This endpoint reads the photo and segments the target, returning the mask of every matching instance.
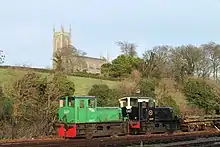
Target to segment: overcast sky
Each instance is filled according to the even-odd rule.
[[[115,44],[116,41],[127,41],[138,44],[138,54],[141,55],[145,50],[157,45],[166,44],[170,45],[189,44],[197,44],[206,43],[210,41],[214,41],[220,44],[220,0],[6,0],[2,0],[0,6],[0,48],[6,53],[6,60],[5,64],[9,65],[22,64],[27,64],[36,67],[52,67],[52,50],[53,24],[58,31],[62,23],[68,31],[70,23],[72,26],[72,39],[73,45],[77,48],[87,52],[88,56],[96,57],[105,56],[108,50],[111,58],[115,58],[120,52],[119,48]]]

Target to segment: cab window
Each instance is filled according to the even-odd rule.
[[[147,108],[147,103],[146,102],[142,102],[142,108]]]
[[[150,108],[155,107],[155,104],[153,100],[149,100],[149,104],[148,102],[149,107],[152,107]]]
[[[59,100],[59,106],[60,108],[64,107],[65,103],[64,102],[66,101],[62,100]]]
[[[131,106],[136,107],[138,107],[138,100],[136,99],[131,99],[130,102]]]
[[[68,102],[68,106],[70,107],[74,107],[75,105],[75,100],[73,99],[69,99]]]
[[[80,100],[80,108],[84,108],[84,100]]]
[[[122,107],[128,106],[127,105],[127,101],[123,101],[123,106]]]
[[[89,99],[88,102],[89,108],[95,108],[95,99]]]

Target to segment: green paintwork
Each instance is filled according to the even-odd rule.
[[[80,123],[99,122],[119,121],[122,119],[121,116],[121,108],[119,107],[97,107],[97,101],[96,97],[86,96],[75,96],[71,97],[65,97],[60,98],[60,102],[61,101],[63,100],[64,102],[63,106],[59,107],[58,113],[59,117],[59,120],[66,123]],[[94,105],[92,106],[90,105],[92,100],[94,103]]]

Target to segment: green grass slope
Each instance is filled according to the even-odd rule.
[[[100,84],[101,83],[106,84],[111,88],[113,88],[119,84],[119,82],[115,81],[102,80],[98,79],[88,78],[83,77],[69,76],[69,79],[75,83],[75,87],[76,91],[75,90],[75,95],[87,95],[88,92],[92,86],[92,85],[96,84]],[[9,85],[16,79],[17,79],[27,72],[27,71],[15,69],[0,69],[0,83],[3,87],[7,87],[7,85]],[[46,76],[48,76],[48,78],[50,78],[50,74],[46,73],[40,73]]]
[[[189,106],[185,96],[184,95],[180,89],[179,91],[178,84],[174,81],[166,78],[161,80],[159,85],[156,89],[156,99],[160,99],[165,93],[171,96],[176,101],[180,108],[181,113],[190,115],[189,114],[193,113],[194,114],[198,113],[200,114],[201,113],[197,108],[193,108]],[[75,86],[75,95],[87,95],[88,92],[92,86],[92,85],[101,83],[106,84],[111,88],[116,88],[122,83],[118,81],[111,81],[98,79],[82,77],[72,76],[67,77],[72,81],[74,82]],[[10,86],[11,88],[13,82],[23,76],[28,70],[15,69],[7,68],[0,68],[0,84],[3,88],[6,91],[10,93]],[[37,71],[37,73],[43,74],[43,75],[48,77],[49,79],[52,78],[51,74]],[[127,87],[129,82],[125,84]],[[32,71],[34,70],[29,70]]]

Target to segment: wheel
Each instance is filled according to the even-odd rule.
[[[92,139],[94,136],[96,132],[96,125],[94,124],[87,124],[86,127],[86,131],[87,129],[86,133],[85,137],[87,138],[85,139]]]
[[[91,132],[87,132],[86,135],[86,139],[92,139],[94,136],[93,131]]]
[[[111,136],[113,138],[117,138],[118,136],[118,131],[112,131]]]
[[[145,134],[146,136],[150,136],[151,134],[152,133],[147,131]]]
[[[170,130],[166,133],[169,135],[174,134],[174,131],[172,130]]]
[[[194,127],[194,126],[189,125],[188,128],[188,132],[193,132],[195,130]]]

